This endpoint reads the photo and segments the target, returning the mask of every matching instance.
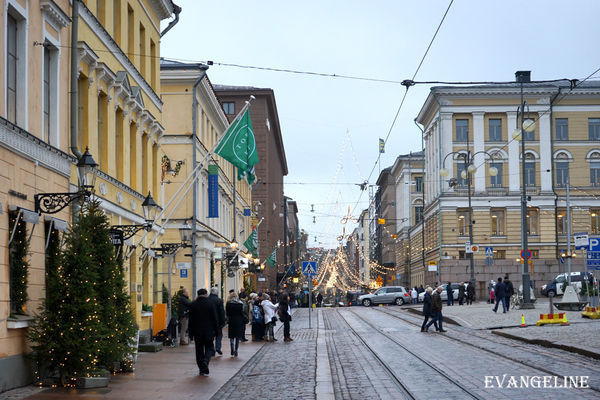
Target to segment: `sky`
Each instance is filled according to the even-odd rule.
[[[366,180],[374,186],[380,170],[392,165],[397,155],[421,151],[421,133],[413,123],[429,92],[430,86],[417,85],[410,88],[395,124],[394,120],[406,88],[400,84],[223,66],[216,63],[263,67],[395,81],[412,78],[451,0],[406,1],[402,0],[307,0],[300,2],[277,0],[246,1],[236,0],[174,0],[183,10],[178,24],[161,39],[161,56],[186,62],[215,62],[207,72],[212,83],[274,89],[289,172],[285,179],[285,194],[298,202],[300,227],[309,233],[309,247],[335,247],[343,228],[349,234],[357,224],[341,225],[341,218],[351,210],[355,219],[368,205],[370,193],[360,191],[358,184]],[[554,1],[550,0],[454,0],[416,77],[415,81],[512,81],[516,70],[532,70],[532,80],[564,78],[583,79],[600,67],[600,2],[593,0]],[[378,140],[389,135],[386,147],[378,165]],[[600,80],[600,73],[590,78]]]

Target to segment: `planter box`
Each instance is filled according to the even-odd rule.
[[[82,389],[87,389],[107,387],[110,379],[107,375],[106,377],[90,377],[78,378],[76,383],[76,387]]]

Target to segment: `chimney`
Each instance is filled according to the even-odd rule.
[[[516,82],[521,83],[527,83],[531,82],[531,71],[517,71],[515,74]]]

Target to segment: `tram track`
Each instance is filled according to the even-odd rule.
[[[565,375],[560,374],[547,368],[545,368],[523,359],[509,356],[505,353],[480,345],[475,344],[472,340],[464,340],[452,335],[440,335],[443,339],[457,342],[486,352],[496,356],[500,356],[507,360],[513,361],[517,363],[542,372],[542,373],[561,378]],[[545,357],[559,363],[578,363],[582,368],[586,368],[590,370],[597,368],[594,364],[586,362],[584,366],[580,357],[579,358],[571,357],[570,361],[562,358],[554,352],[540,349],[538,350]],[[378,312],[382,313],[420,328],[422,321],[416,317],[400,316],[398,312],[374,308]],[[474,336],[484,341],[498,345],[498,342],[478,334]],[[590,384],[589,388],[594,391],[600,393],[600,387],[595,385]]]
[[[387,341],[391,342],[396,346],[400,348],[411,356],[417,361],[425,365],[442,377],[452,385],[456,387],[469,398],[478,399],[484,399],[470,390],[464,385],[458,382],[446,373],[444,370],[428,360],[424,360],[420,355],[415,352],[388,333],[384,332],[372,323],[352,310],[348,310],[348,312],[368,326],[375,332],[381,336],[385,337]],[[338,310],[336,310],[348,327],[354,334],[365,346],[389,373],[393,376],[395,381],[409,394],[411,399],[422,398],[422,396],[417,396],[394,372],[383,358],[379,354]],[[410,361],[408,364],[413,365]]]

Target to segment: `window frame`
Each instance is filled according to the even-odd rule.
[[[535,187],[537,182],[536,181],[536,161],[534,156],[528,153],[529,154],[525,154],[524,166],[525,180],[525,187]]]
[[[235,115],[235,102],[223,102],[222,105],[223,110],[226,115]]]
[[[555,140],[560,141],[567,141],[569,140],[568,123],[568,118],[556,118],[555,121]],[[561,129],[558,128],[560,127]]]
[[[499,162],[490,162],[490,168],[493,167],[497,168],[498,173],[495,177],[490,175],[490,186],[494,188],[502,188],[503,186],[503,164],[505,163]]]
[[[500,118],[492,118],[488,119],[488,140],[491,142],[501,142],[502,140],[502,119]],[[492,122],[496,123],[497,122],[500,124],[492,126]]]
[[[535,207],[528,207],[526,216],[527,220],[526,222],[527,228],[527,234],[533,236],[539,236],[539,208]]]
[[[555,181],[556,186],[562,188],[566,187],[569,176],[569,164],[568,160],[560,159],[561,161],[555,160]]]
[[[600,208],[596,209],[592,208],[589,210],[590,218],[590,233],[593,234],[600,234]]]
[[[470,120],[461,118],[455,120],[455,141],[458,142],[468,142],[469,138],[469,121]],[[463,126],[462,125],[463,121],[467,125]],[[459,121],[461,124],[461,126],[459,126]]]
[[[490,210],[491,235],[492,236],[505,236],[506,222],[506,214],[505,209],[494,208]],[[493,217],[496,216],[496,218]]]
[[[600,118],[588,118],[588,137],[590,141],[600,141]]]
[[[456,217],[457,223],[457,231],[458,229],[457,235],[460,236],[468,236],[468,210],[461,209],[457,209],[457,213]],[[462,216],[463,218],[460,217]]]

